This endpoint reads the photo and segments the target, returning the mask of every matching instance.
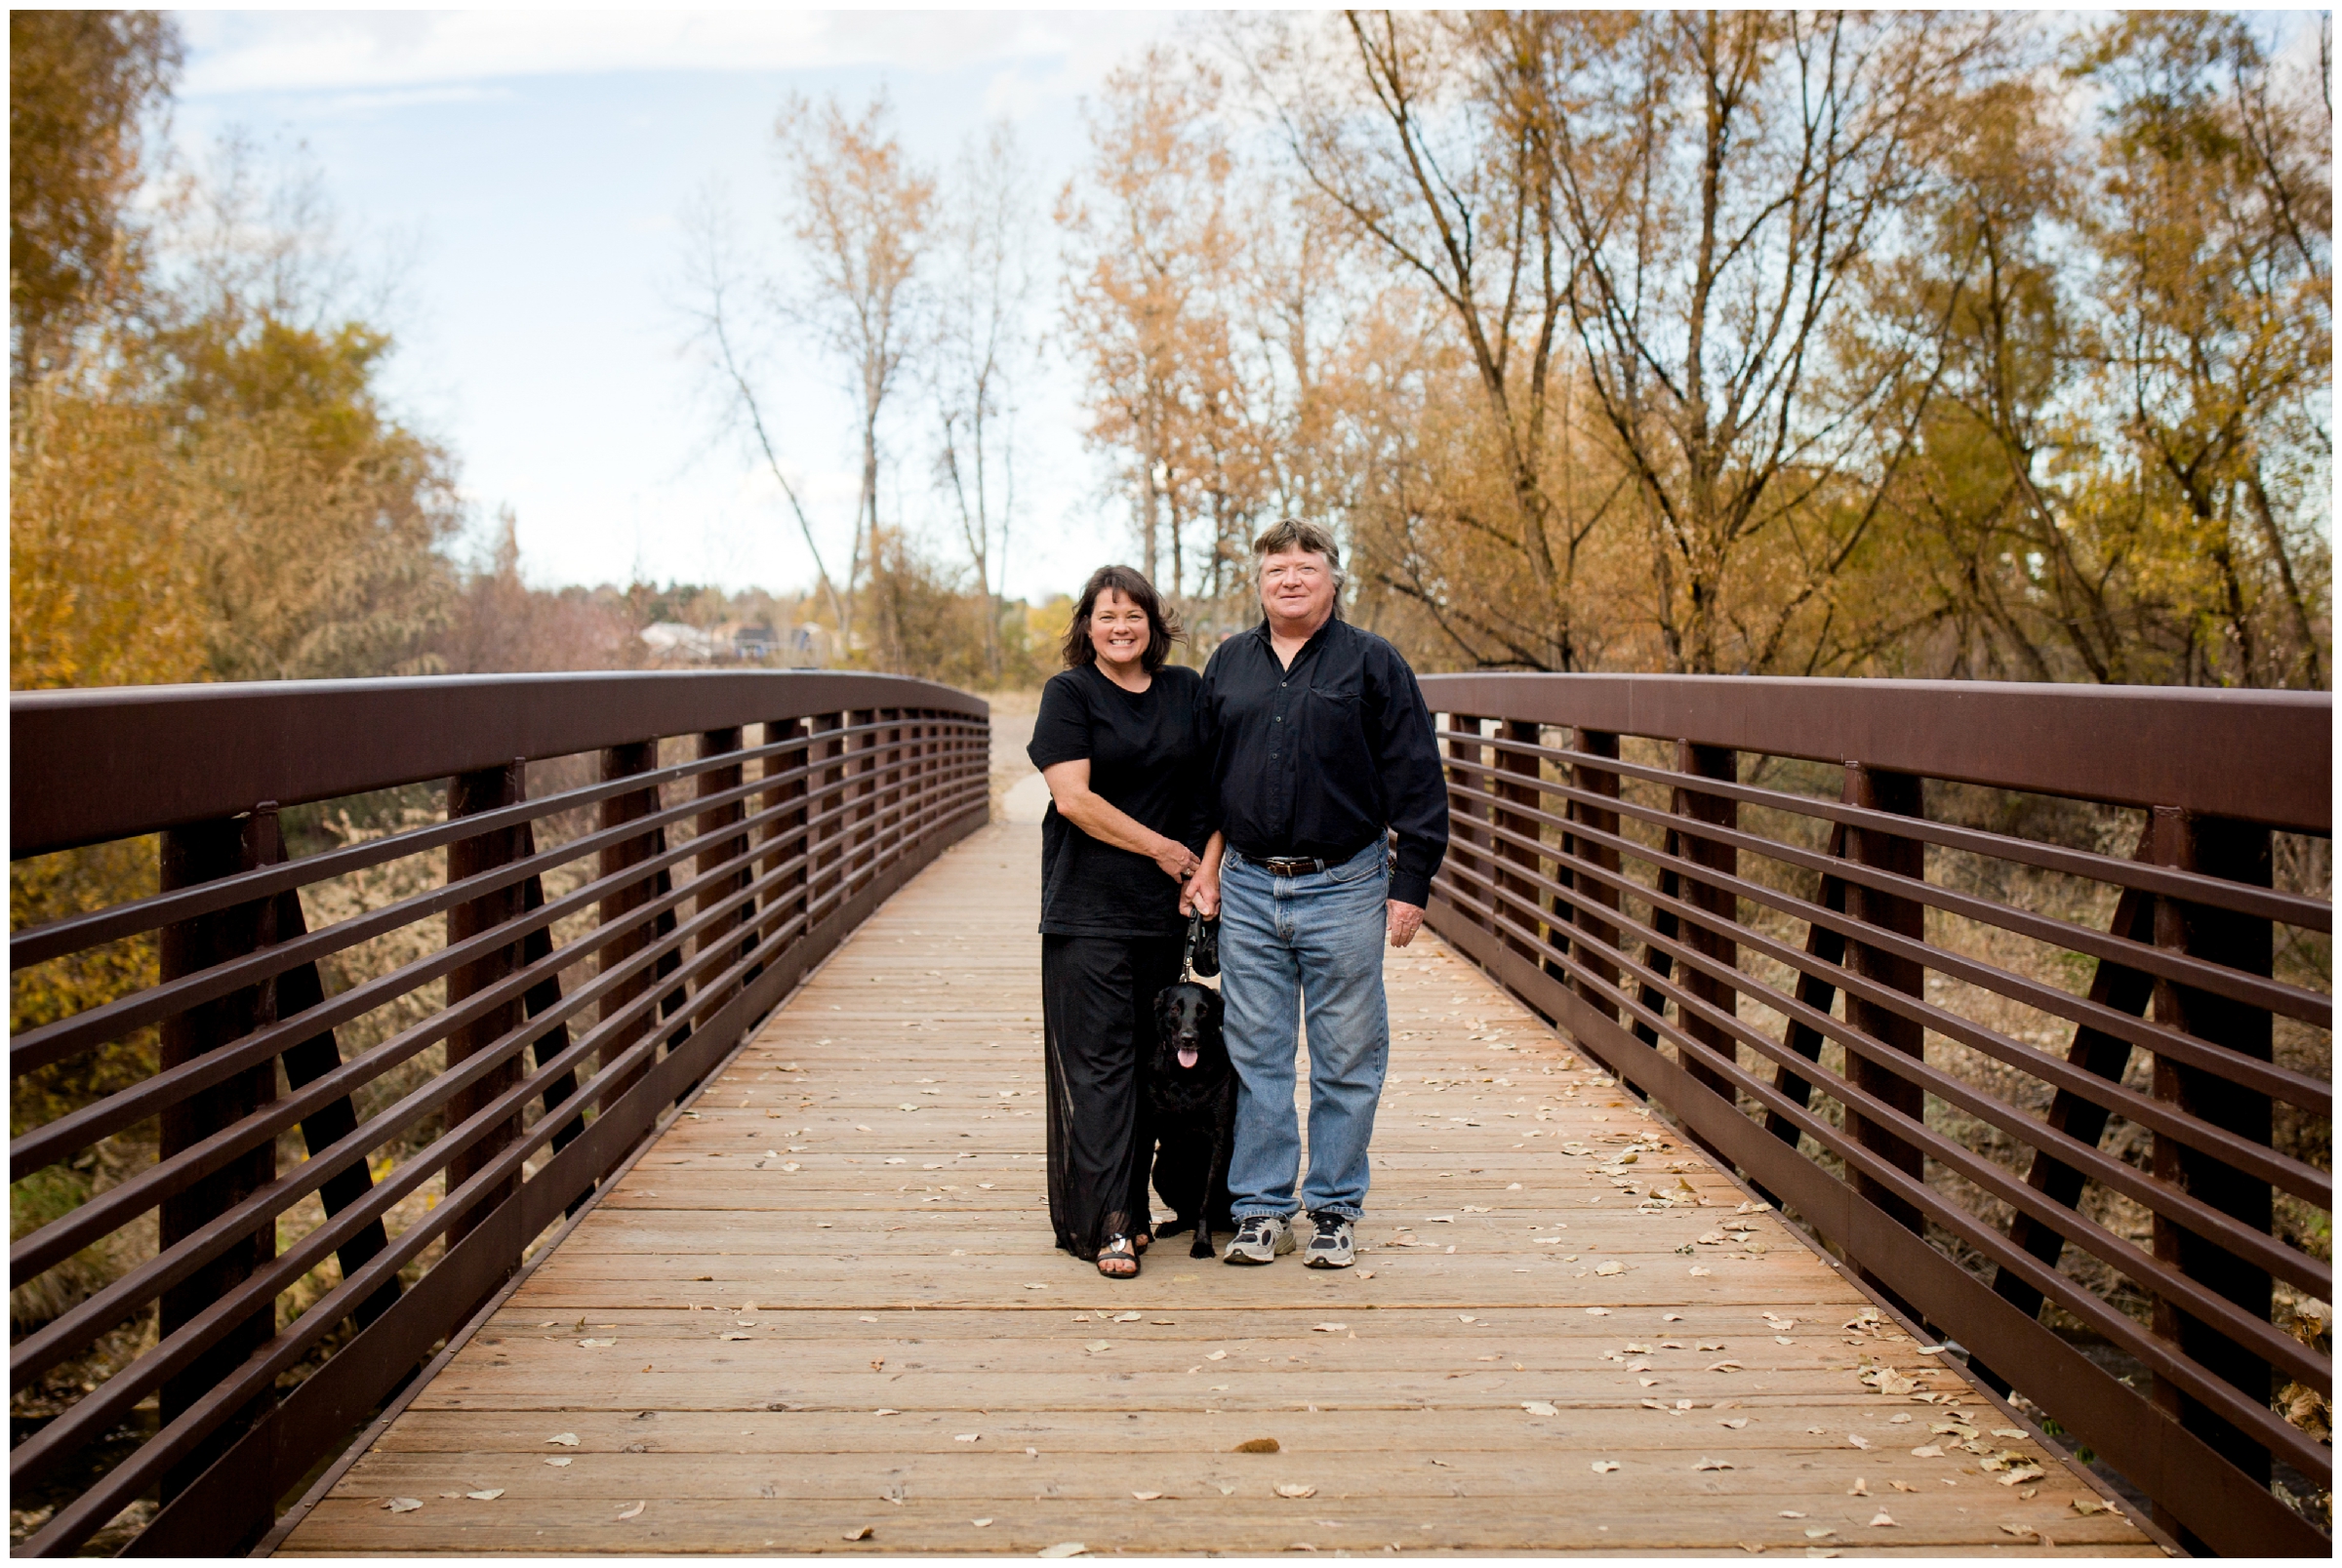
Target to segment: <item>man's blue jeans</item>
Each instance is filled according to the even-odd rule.
[[[1221,871],[1221,952],[1226,1039],[1239,1081],[1231,1182],[1233,1217],[1293,1216],[1301,1147],[1294,1104],[1297,1023],[1306,998],[1310,1066],[1309,1169],[1299,1207],[1358,1219],[1369,1186],[1368,1147],[1388,1062],[1389,1025],[1382,971],[1388,881],[1387,846],[1379,840],[1340,866],[1302,876],[1279,876],[1231,851]]]

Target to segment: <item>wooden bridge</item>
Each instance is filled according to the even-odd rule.
[[[2050,781],[1934,756],[1837,688],[1831,723],[1881,763],[1814,788],[1796,711],[1712,704],[1715,685],[1431,681],[1452,754],[1458,835],[1426,939],[1389,962],[1394,1040],[1356,1269],[1229,1269],[1166,1240],[1126,1284],[1053,1251],[1044,1214],[1035,828],[991,818],[1013,747],[957,693],[871,677],[784,676],[424,683],[17,703],[18,854],[165,828],[163,893],[15,934],[20,975],[161,930],[153,983],[16,1035],[19,1078],[159,1027],[149,1073],[19,1132],[16,1176],[165,1119],[145,1162],[17,1243],[18,1284],[69,1269],[159,1209],[160,1231],[17,1346],[19,1548],[391,1553],[1456,1551],[1986,1553],[2325,1550],[2290,1495],[2331,1483],[2274,1400],[2325,1353],[2281,1333],[2272,1277],[2306,1296],[2327,1267],[2271,1218],[2270,1192],[2326,1205],[2326,1169],[2278,1146],[2266,1107],[2317,1102],[2323,1081],[2238,1032],[2238,1013],[2291,1049],[2324,1001],[2208,916],[2325,932],[2322,893],[2223,872],[2237,802],[2198,799],[2201,777],[2110,779],[2111,760],[2060,757],[2071,797],[2193,802],[2180,856],[2149,827],[2129,860],[1917,812],[1896,777],[2047,792]],[[101,731],[198,754],[125,808],[25,775],[97,747]],[[1953,855],[1986,856],[2120,890],[2098,932],[1977,894]],[[285,807],[451,776],[442,811],[376,833]],[[2293,744],[2318,704],[2266,700],[2187,713],[2207,744]],[[2103,1041],[2140,1035],[2196,1072],[2187,1094],[2131,1088]],[[2095,958],[2060,989],[1941,914]],[[2323,831],[2322,776],[2247,802],[2260,819]],[[2190,1311],[2140,1323],[2110,1303],[2107,1261]],[[2164,1182],[2160,1161],[2205,1145],[2243,1182]],[[2216,1063],[2263,1107],[2258,1138],[2202,1084]],[[2141,1194],[2153,1245],[2131,1244],[2103,1193]],[[2015,1037],[2048,1091],[2030,1102],[1993,1043]],[[2145,1177],[2120,1156],[2133,1116],[2161,1136]],[[216,737],[307,736],[294,766]],[[2138,973],[2197,1005],[2125,1003]],[[152,1337],[123,1354],[113,1327],[142,1309]],[[1916,1012],[1925,1049],[1885,1054]],[[2142,1351],[2135,1393],[2108,1349]],[[2165,941],[2157,905],[2197,916]]]

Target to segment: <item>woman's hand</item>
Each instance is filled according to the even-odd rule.
[[[1200,858],[1184,844],[1168,837],[1162,837],[1152,857],[1156,864],[1173,879],[1185,883],[1200,865]]]

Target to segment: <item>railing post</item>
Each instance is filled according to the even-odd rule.
[[[525,799],[525,761],[517,759],[507,765],[455,776],[448,784],[447,812],[450,822],[514,805]],[[452,946],[513,920],[524,911],[524,890],[517,882],[453,907],[447,915],[447,941]],[[446,878],[452,884],[521,858],[522,832],[509,825],[457,841],[448,848]],[[522,1024],[523,1004],[516,996],[452,1032],[447,1042],[447,1063],[451,1070]],[[461,964],[448,976],[447,1001],[450,1008],[518,972],[521,949],[516,942]],[[444,1117],[451,1130],[521,1080],[521,1060],[519,1052],[449,1100]],[[519,1135],[522,1120],[517,1112],[454,1157],[446,1168],[446,1191],[450,1194],[472,1174],[488,1165]],[[447,1233],[448,1246],[458,1242],[517,1188],[517,1178],[508,1178],[453,1222]]]
[[[1840,798],[1850,805],[1916,818],[1923,816],[1922,783],[1917,776],[1881,771],[1848,760]],[[1924,847],[1921,841],[1850,825],[1845,832],[1847,861],[1918,880],[1924,878]],[[1924,936],[1924,908],[1916,901],[1850,882],[1845,889],[1846,911],[1850,919],[1918,941]],[[1919,1022],[1852,994],[1846,998],[1847,1023],[1906,1056],[1923,1058],[1924,1031]],[[1853,1052],[1846,1053],[1848,1081],[1917,1122],[1924,1122],[1924,1094],[1919,1085]],[[1844,962],[1853,974],[1915,997],[1923,992],[1922,966],[1857,940],[1849,944]],[[1844,1121],[1853,1140],[1918,1181],[1925,1180],[1922,1152],[1886,1124],[1848,1109]],[[1923,1229],[1919,1208],[1858,1171],[1852,1179],[1857,1192],[1912,1230]]]
[[[738,801],[702,811],[695,818],[696,842],[700,847],[694,861],[695,875],[705,878],[725,862],[747,854],[747,837],[733,828],[747,816],[743,802]],[[696,897],[695,910],[703,915],[736,899],[750,882],[749,868],[744,864]],[[698,774],[696,795],[703,799],[735,788],[744,782],[744,767],[738,762]],[[737,907],[716,919],[698,940],[699,951],[710,951],[725,945],[727,936],[748,922],[750,910]],[[698,744],[702,760],[741,750],[742,731],[737,726],[703,733]],[[738,989],[737,985],[718,991],[703,990],[695,1014],[695,1028]],[[753,935],[742,941],[732,958],[745,957],[754,943]]]
[[[599,900],[596,916],[601,925],[626,928],[598,952],[599,973],[607,973],[652,943],[655,934],[637,923],[632,912],[665,890],[664,878],[635,880]],[[657,855],[665,846],[664,830],[657,830],[604,847],[597,856],[597,877],[612,877]],[[654,740],[605,748],[601,755],[601,779],[611,781],[655,770],[658,765],[658,743]],[[611,796],[600,803],[599,827],[608,831],[659,810],[659,790],[647,788]],[[649,989],[653,977],[642,973],[619,982],[600,1002],[600,1016],[607,1019]],[[601,1103],[605,1109],[631,1089],[651,1065],[645,1061],[615,1083]],[[626,1030],[600,1049],[604,1062],[619,1056],[651,1022],[647,1018],[639,1028]]]
[[[1469,766],[1451,769],[1450,844],[1448,855],[1458,870],[1475,877],[1487,875],[1488,865],[1477,850],[1486,847],[1486,831],[1471,824],[1486,821],[1485,809],[1475,801],[1456,799],[1454,789],[1485,790],[1485,783],[1479,774]],[[1462,917],[1485,928],[1492,924],[1488,915],[1481,912],[1481,896],[1461,878],[1450,885]],[[1450,761],[1470,765],[1481,763],[1483,747],[1470,739],[1455,738],[1446,743]],[[1480,718],[1450,713],[1447,728],[1475,737],[1482,733]]]
[[[1731,827],[1737,825],[1737,802],[1679,785],[1673,791],[1672,811],[1689,822]],[[1697,778],[1736,781],[1737,756],[1729,749],[1677,741],[1676,771]],[[1692,828],[1675,832],[1681,858],[1696,865],[1727,874],[1737,874],[1737,849],[1699,837]],[[1737,943],[1701,920],[1682,921],[1680,941],[1727,971],[1737,966]],[[1737,897],[1686,873],[1679,884],[1683,901],[1720,922],[1736,918]],[[1688,993],[1727,1014],[1736,1014],[1737,992],[1727,982],[1686,965],[1680,983]],[[1681,1021],[1684,1033],[1727,1062],[1736,1060],[1736,1042],[1724,1029],[1685,1012]],[[1695,1080],[1732,1104],[1736,1096],[1729,1078],[1688,1052],[1681,1065]]]
[[[877,858],[879,775],[881,739],[877,725],[882,713],[874,707],[856,711],[851,717],[864,732],[855,749],[853,797],[856,802],[851,819],[855,828],[849,864],[854,872],[861,873],[874,869]]]
[[[168,892],[255,868],[275,826],[273,801],[243,817],[167,829],[160,845],[160,888]],[[275,940],[273,900],[260,900],[164,927],[159,940],[159,975],[166,983],[247,954]],[[166,1019],[159,1027],[159,1065],[164,1071],[183,1065],[273,1022],[275,983],[241,989]],[[159,1156],[167,1160],[275,1099],[276,1064],[267,1061],[166,1107],[159,1115]],[[273,1141],[262,1145],[158,1205],[160,1249],[176,1246],[275,1177]],[[166,1340],[275,1258],[275,1226],[262,1225],[160,1297],[159,1333]],[[227,1335],[161,1387],[160,1421],[167,1427],[229,1375],[275,1330],[273,1301],[263,1301]],[[164,1474],[160,1489],[166,1501],[187,1487],[236,1437],[242,1418],[218,1430]]]
[[[1617,925],[1595,919],[1581,909],[1574,912],[1573,923],[1585,935],[1573,943],[1573,949],[1603,985],[1582,978],[1572,983],[1578,995],[1614,1022],[1620,1005],[1616,987],[1620,971],[1615,961],[1596,955],[1599,945],[1617,949],[1620,936]],[[1581,790],[1617,799],[1621,790],[1620,775],[1583,763],[1572,764],[1572,784]],[[1614,875],[1621,871],[1622,858],[1618,849],[1571,837],[1564,838],[1564,850]],[[1620,744],[1618,734],[1579,728],[1574,734],[1577,752],[1616,761]],[[1567,815],[1595,831],[1617,835],[1620,824],[1620,813],[1572,801]],[[1588,877],[1582,883],[1573,878],[1570,884],[1583,902],[1618,910],[1621,897],[1617,888]]]
[[[808,841],[809,852],[818,844],[819,852],[810,864],[814,872],[812,898],[817,902],[828,896],[830,874],[841,887],[850,871],[847,856],[849,823],[846,812],[849,739],[841,735],[852,715],[843,711],[816,716],[811,723],[816,739],[808,756],[827,764],[818,771],[813,806],[815,815],[831,819],[813,832]]]
[[[1536,808],[1543,798],[1537,784],[1542,768],[1535,755],[1495,747],[1497,768],[1504,773],[1527,776],[1528,783],[1497,782],[1494,792],[1511,803]],[[1505,840],[1497,844],[1500,861],[1526,867],[1531,876],[1500,872],[1497,884],[1533,910],[1541,905],[1533,878],[1540,868],[1540,852]],[[1542,843],[1541,826],[1533,817],[1499,810],[1494,813],[1496,824],[1510,832]],[[1534,745],[1541,742],[1541,727],[1532,721],[1505,720],[1502,727],[1503,740]],[[1506,933],[1506,944],[1534,963],[1539,957],[1539,943]],[[1535,925],[1534,916],[1523,913],[1515,905],[1505,905],[1516,923]],[[1565,944],[1566,938],[1556,931],[1551,934],[1557,945]]]
[[[794,854],[798,862],[795,871],[783,878],[783,887],[770,896],[767,906],[785,911],[781,924],[785,926],[790,913],[803,920],[809,864],[805,828],[808,816],[804,803],[808,792],[807,776],[801,772],[795,780],[770,787],[759,795],[759,810],[773,811],[787,802],[796,802],[793,809],[776,818],[766,830],[763,841],[768,851],[758,862],[759,874],[769,874]],[[769,778],[803,767],[811,759],[810,744],[768,758],[763,765],[763,776]],[[805,738],[808,733],[803,720],[768,721],[763,727],[763,740],[767,746]],[[796,938],[783,938],[784,946]]]
[[[2272,837],[2265,826],[2158,808],[2155,824],[2158,847],[2175,867],[2260,887],[2272,886]],[[2155,945],[2255,976],[2273,974],[2273,927],[2267,920],[2162,897],[2155,904]],[[2154,1175],[2254,1230],[2268,1232],[2274,1219],[2270,1185],[2160,1133],[2154,1139]],[[2155,1097],[2254,1143],[2268,1146],[2274,1133],[2270,1097],[2241,1087],[2212,1069],[2190,1066],[2157,1055],[2152,1075]],[[2260,1063],[2273,1060],[2273,1020],[2266,1010],[2159,978],[2153,989],[2158,1021]],[[2154,1255],[2266,1322],[2272,1307],[2272,1276],[2206,1237],[2175,1225],[2159,1209],[2153,1227]],[[2154,1305],[2154,1330],[2188,1357],[2264,1405],[2270,1396],[2271,1373],[2267,1362],[2160,1295]],[[2156,1403],[2264,1487],[2272,1476],[2269,1451],[2164,1380],[2155,1385]],[[2159,1503],[2156,1515],[2193,1551],[2206,1549]]]

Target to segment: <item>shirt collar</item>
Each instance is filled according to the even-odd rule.
[[[1333,613],[1296,655],[1296,662],[1303,655],[1319,646],[1342,621],[1338,600]],[[1272,633],[1265,611],[1261,619],[1252,629],[1252,633],[1264,648],[1273,657]]]

